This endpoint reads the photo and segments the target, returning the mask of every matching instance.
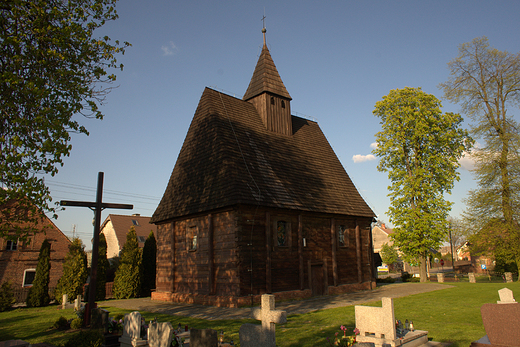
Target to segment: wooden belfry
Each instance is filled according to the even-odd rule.
[[[95,215],[94,224],[94,232],[92,252],[91,270],[88,297],[88,304],[85,310],[85,316],[84,324],[88,325],[90,321],[90,311],[94,306],[95,302],[98,259],[99,242],[99,238],[101,218],[101,213],[104,208],[127,209],[133,209],[133,205],[110,203],[103,203],[102,199],[103,183],[104,173],[99,171],[98,175],[97,194],[95,202],[71,201],[64,200],[60,201],[60,206],[68,206],[87,207],[94,211]]]

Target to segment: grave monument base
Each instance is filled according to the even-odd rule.
[[[412,332],[408,331],[402,338],[392,339],[386,339],[373,336],[357,336],[357,342],[365,342],[374,343],[376,347],[378,346],[391,347],[401,346],[404,347],[417,347],[425,345],[428,341],[428,331],[416,330]]]

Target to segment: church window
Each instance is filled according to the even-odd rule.
[[[198,229],[197,226],[191,226],[193,227],[189,227],[187,231],[187,247],[189,251],[196,251],[198,246],[197,233]]]
[[[23,286],[26,287],[32,286],[33,282],[35,278],[36,270],[34,269],[28,269],[24,271]]]
[[[277,221],[277,245],[281,247],[282,247],[288,246],[288,239],[287,241],[288,233],[288,223],[285,221]]]
[[[285,108],[285,103],[283,99],[281,102],[281,107],[284,108]]]
[[[339,225],[337,234],[338,236],[338,243],[339,247],[347,247],[349,242],[349,237],[348,228],[344,225]]]
[[[132,219],[132,224],[135,226],[139,226],[139,224],[138,220],[136,220]]]
[[[12,251],[17,250],[18,242],[17,240],[7,240],[6,245],[6,250]]]
[[[270,99],[271,105],[274,105],[275,103],[274,97],[271,97]]]
[[[140,243],[144,243],[146,240],[147,239],[143,236],[137,236],[139,244]]]

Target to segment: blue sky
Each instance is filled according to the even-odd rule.
[[[102,220],[110,213],[152,215],[164,191],[201,95],[206,85],[241,98],[246,91],[263,43],[261,31],[264,12],[268,47],[282,79],[292,97],[291,108],[294,114],[309,117],[317,121],[358,189],[381,220],[388,222],[387,174],[376,171],[378,160],[370,157],[375,133],[380,130],[379,120],[372,113],[375,104],[393,88],[422,87],[425,92],[443,97],[437,86],[448,79],[447,63],[458,55],[458,45],[485,35],[496,49],[518,52],[520,44],[520,1],[369,1],[224,1],[124,0],[116,4],[120,19],[109,23],[98,32],[99,36],[108,35],[112,40],[129,41],[132,45],[119,60],[126,67],[118,74],[117,85],[101,108],[106,116],[102,121],[78,117],[79,122],[89,130],[90,136],[72,134],[72,152],[57,175],[46,179],[54,200],[79,200],[94,201],[98,171],[105,172],[104,202],[134,204],[134,210],[104,210]],[[72,226],[76,224],[76,232],[90,249],[93,213],[85,208],[70,207],[58,213],[57,227],[72,237]],[[470,171],[461,168],[461,180],[447,199],[455,203],[452,214],[456,218],[464,208],[462,200],[476,186]],[[459,112],[459,106],[443,101],[443,112]]]

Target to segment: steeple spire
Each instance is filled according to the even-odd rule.
[[[287,135],[292,135],[292,125],[290,109],[290,102],[292,99],[285,87],[274,63],[266,44],[266,39],[265,35],[266,31],[265,26],[262,30],[264,40],[264,44],[252,77],[246,92],[243,97],[243,100],[254,104],[267,129],[271,131]]]

